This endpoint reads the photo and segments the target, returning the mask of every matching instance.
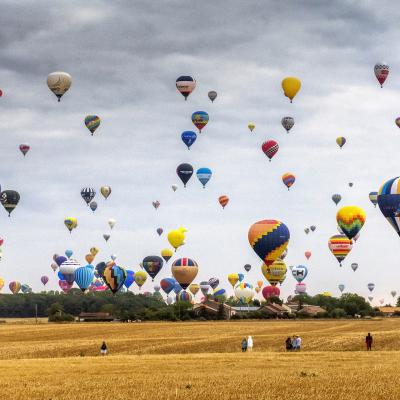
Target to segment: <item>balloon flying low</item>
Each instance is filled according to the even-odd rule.
[[[153,282],[156,276],[160,271],[163,265],[163,259],[158,256],[148,256],[144,258],[142,263],[145,270],[149,275],[152,279]]]
[[[195,278],[198,272],[198,267],[197,263],[193,260],[189,258],[182,258],[174,261],[171,268],[172,274],[176,280],[181,286],[184,290],[190,285]]]

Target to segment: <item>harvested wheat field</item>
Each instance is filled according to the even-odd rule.
[[[8,323],[0,326],[0,369],[2,398],[17,399],[185,399],[201,399],[217,396],[226,399],[387,399],[398,398],[400,379],[400,319],[362,321],[354,320],[322,321],[256,321],[183,323],[99,324],[69,324],[65,325]],[[298,353],[285,353],[283,343],[286,337],[297,333],[303,337],[303,351]],[[253,353],[240,353],[240,340],[247,335],[253,335],[255,345]],[[364,352],[363,339],[368,331],[374,335],[374,352]],[[98,356],[102,340],[106,340],[111,354],[105,357]]]

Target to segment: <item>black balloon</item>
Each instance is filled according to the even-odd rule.
[[[150,276],[154,281],[155,276],[158,274],[161,269],[163,265],[163,260],[161,257],[157,256],[148,256],[144,258],[142,263],[145,270]]]
[[[193,168],[190,164],[184,163],[182,164],[180,164],[177,168],[177,174],[183,183],[184,185],[185,188],[186,186],[186,184],[189,180],[193,174]]]
[[[248,272],[251,270],[251,265],[250,264],[246,264],[244,267],[245,271]]]
[[[6,190],[2,192],[1,191],[0,198],[1,203],[6,210],[9,214],[9,216],[14,209],[17,205],[20,199],[20,197],[19,193],[13,190]]]

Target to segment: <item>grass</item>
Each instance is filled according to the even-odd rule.
[[[114,399],[202,399],[216,396],[226,399],[336,399],[398,399],[400,364],[400,319],[362,321],[352,320],[324,321],[260,321],[120,324],[72,324],[64,325],[42,324],[4,324],[0,326],[0,377],[2,398],[18,399]],[[300,333],[304,345],[301,353],[286,353],[283,346],[286,336]],[[241,354],[240,340],[250,333],[254,338],[254,352]],[[364,338],[367,332],[374,334],[374,352],[364,352]],[[111,353],[105,357],[98,356],[102,340],[106,340]]]

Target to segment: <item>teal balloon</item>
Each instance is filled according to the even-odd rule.
[[[92,282],[94,278],[94,269],[90,267],[86,266],[82,267],[80,267],[75,270],[74,275],[74,279],[79,288],[84,292],[87,288],[88,289]]]
[[[66,257],[70,258],[73,254],[73,251],[68,249],[65,251],[65,253]]]
[[[211,178],[212,177],[212,173],[211,169],[207,168],[199,168],[196,173],[196,176],[203,186],[204,189],[205,187],[205,186]]]

